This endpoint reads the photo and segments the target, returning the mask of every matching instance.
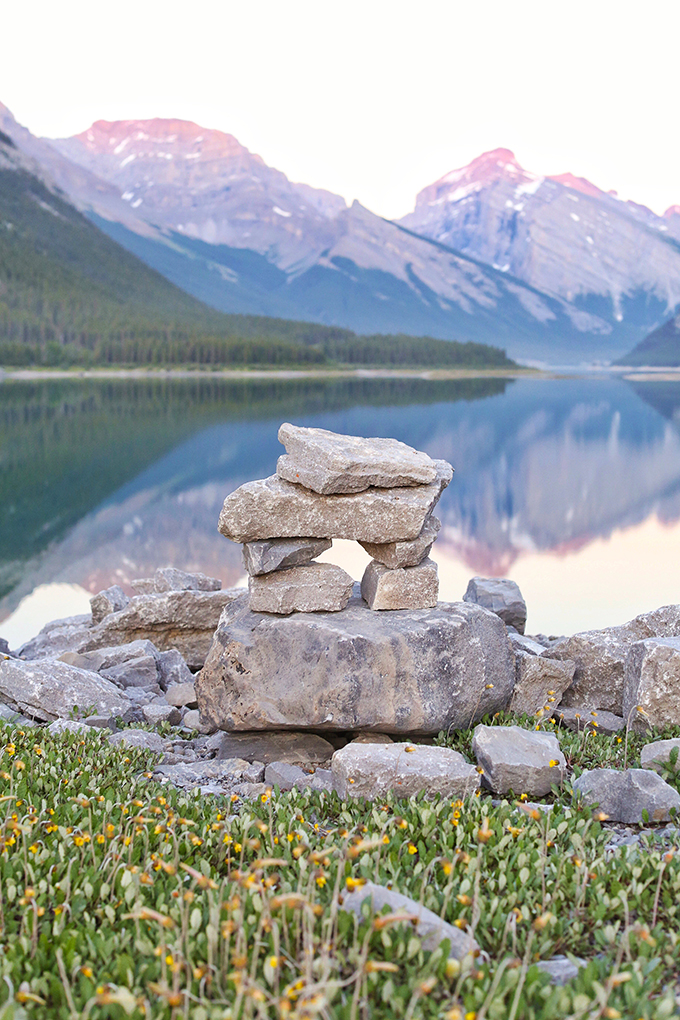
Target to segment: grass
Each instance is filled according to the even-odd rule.
[[[344,804],[334,795],[306,792],[265,796],[253,804],[184,793],[152,782],[150,753],[109,747],[101,733],[55,737],[41,730],[3,729],[0,770],[0,1016],[2,1020],[145,1017],[200,1020],[274,1018],[505,1020],[624,1018],[652,1020],[679,1015],[674,991],[680,964],[680,854],[652,845],[605,854],[610,834],[595,814],[573,801],[567,788],[554,792],[552,813],[545,815],[511,798],[494,807],[484,794],[463,802],[410,800]],[[484,952],[468,967],[447,960],[446,945],[426,953],[408,923],[389,918],[359,920],[342,911],[342,894],[368,880],[391,884],[474,936]],[[560,740],[574,773],[584,767],[623,763],[618,737],[560,731]],[[589,961],[576,980],[560,989],[533,965],[558,953],[576,954]],[[627,764],[636,765],[642,738],[630,735]],[[467,750],[468,734],[456,734],[446,742]]]

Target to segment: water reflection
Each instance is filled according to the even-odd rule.
[[[436,547],[444,598],[459,598],[471,573],[511,574],[520,581],[530,606],[530,627],[557,632],[618,621],[667,601],[680,601],[667,568],[671,550],[680,545],[674,525],[680,518],[680,386],[672,383],[635,383],[608,378],[537,380],[370,380],[263,382],[212,381],[2,384],[0,392],[0,618],[9,615],[22,597],[42,583],[73,582],[93,591],[116,581],[124,585],[166,563],[213,573],[232,585],[242,574],[238,548],[216,534],[216,521],[224,495],[246,479],[272,473],[280,448],[276,438],[277,424],[286,419],[356,434],[394,436],[453,463],[457,472],[439,507],[444,527]],[[356,576],[364,554],[338,548],[332,559],[344,558]]]

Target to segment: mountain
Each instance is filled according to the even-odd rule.
[[[619,359],[617,363],[626,366],[680,367],[680,315],[677,315],[653,331],[630,351]]]
[[[348,208],[339,196],[291,182],[229,135],[184,121],[159,120],[98,122],[82,134],[50,143],[60,155],[117,189],[128,210],[125,217],[106,210],[76,187],[70,197],[83,202],[94,222],[111,237],[175,283],[220,310],[304,319],[343,326],[361,333],[394,332],[503,344],[511,355],[548,360],[589,360],[610,348],[608,321],[579,309],[559,295],[548,295],[484,260],[461,253],[456,247],[378,217],[356,202]],[[132,212],[140,225],[129,220]]]
[[[522,168],[510,150],[496,149],[449,173],[419,193],[414,211],[399,221],[403,226],[507,272],[538,290],[569,303],[573,318],[584,330],[602,330],[605,335],[592,347],[609,356],[618,356],[680,307],[680,217],[675,206],[661,218],[646,208],[604,192],[586,180],[568,173],[553,177],[541,177]]]

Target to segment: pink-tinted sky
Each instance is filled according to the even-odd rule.
[[[293,179],[328,188],[391,218],[411,210],[417,190],[487,149],[506,145],[525,167],[546,175],[570,171],[660,211],[680,201],[677,60],[680,14],[678,0],[572,0],[567,4],[554,0],[417,0],[162,0],[35,0],[4,5],[1,29],[0,98],[33,133],[55,137],[79,132],[96,119],[179,117],[227,131]]]

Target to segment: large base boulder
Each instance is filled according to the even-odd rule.
[[[514,682],[514,660],[504,625],[498,617],[474,604],[441,602],[436,608],[373,613],[359,596],[358,585],[346,609],[338,613],[294,614],[285,618],[250,611],[247,593],[231,602],[223,612],[208,658],[195,683],[203,725],[229,730],[313,729],[317,731],[372,731],[395,734],[435,734],[442,730],[467,727],[477,719],[508,706]]]

